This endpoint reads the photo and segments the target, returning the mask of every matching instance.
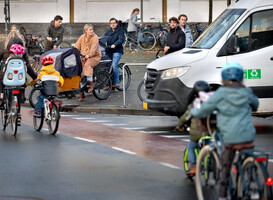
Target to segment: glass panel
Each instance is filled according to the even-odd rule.
[[[208,28],[196,41],[191,47],[193,48],[208,49],[212,48],[226,32],[235,22],[242,14],[245,10],[246,9],[226,9]]]
[[[67,68],[74,67],[78,64],[76,62],[76,58],[75,54],[71,54],[71,55],[65,58],[64,61],[64,67]]]
[[[273,45],[273,10],[268,10],[266,11],[258,12],[254,14],[253,15],[252,30],[251,41],[251,45],[250,49],[253,50],[259,49],[268,46]]]
[[[248,19],[239,27],[235,33],[238,37],[238,43],[240,50],[240,52],[244,52],[248,51],[249,39],[250,23],[250,18],[246,18]]]

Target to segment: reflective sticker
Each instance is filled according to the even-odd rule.
[[[261,69],[248,69],[248,76],[247,74],[248,77],[246,78],[251,79],[261,79]]]

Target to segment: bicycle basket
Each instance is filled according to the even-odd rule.
[[[57,81],[49,80],[47,81],[43,81],[42,84],[41,93],[48,96],[57,96],[59,92],[58,82]]]

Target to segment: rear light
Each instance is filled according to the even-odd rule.
[[[266,185],[270,187],[273,185],[273,181],[271,177],[268,177],[266,181]]]
[[[18,103],[16,103],[16,107],[18,107]]]
[[[14,74],[17,74],[18,72],[18,70],[14,70]]]
[[[11,80],[13,79],[13,74],[11,73],[8,74],[8,79]]]
[[[234,166],[232,170],[233,174],[237,174],[237,168],[235,167]]]
[[[256,160],[258,162],[265,162],[267,159],[267,157],[257,157]]]
[[[22,80],[23,78],[23,74],[21,72],[18,77],[19,80]]]
[[[14,90],[13,89],[12,94],[19,94],[19,90]]]

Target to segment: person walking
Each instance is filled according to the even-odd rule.
[[[114,80],[113,78],[113,83],[112,87],[115,88],[119,88],[119,69],[118,64],[123,54],[123,47],[122,45],[125,40],[124,32],[123,29],[120,24],[119,24],[117,19],[113,18],[112,17],[109,21],[110,29],[108,29],[104,35],[108,37],[107,42],[107,46],[106,51],[107,55],[111,58],[112,62],[113,72]]]
[[[167,40],[166,45],[164,48],[164,52],[166,55],[173,52],[183,49],[185,46],[185,33],[180,29],[182,28],[178,28],[178,23],[179,23],[177,18],[175,17],[169,18],[170,28],[167,35]]]
[[[89,24],[85,24],[84,29],[84,34],[81,35],[75,44],[75,48],[79,50],[81,54],[85,56],[85,57],[81,59],[82,61],[83,71],[82,76],[86,76],[90,84],[90,88],[88,89],[88,93],[93,91],[92,90],[94,89],[93,76],[93,68],[99,64],[101,59],[101,52],[99,46],[99,41],[98,37],[95,33],[94,30],[93,25]],[[82,102],[85,97],[84,92],[81,92],[80,95],[79,101]]]
[[[64,29],[62,26],[62,22],[63,18],[59,15],[55,16],[54,20],[50,22],[50,24],[47,30],[47,36],[45,42],[45,50],[47,51],[49,50],[58,48],[58,47],[61,43],[63,39]]]
[[[181,29],[185,34],[186,41],[185,42],[185,47],[189,47],[191,46],[193,42],[192,31],[189,25],[187,24],[188,18],[185,14],[182,14],[178,16],[179,24],[179,25]]]
[[[137,15],[138,15],[140,11],[138,8],[134,8],[132,12],[129,20],[128,25],[127,31],[131,34],[132,42],[134,42],[135,41],[138,25],[141,27],[142,26],[141,22],[138,21],[138,19]]]

